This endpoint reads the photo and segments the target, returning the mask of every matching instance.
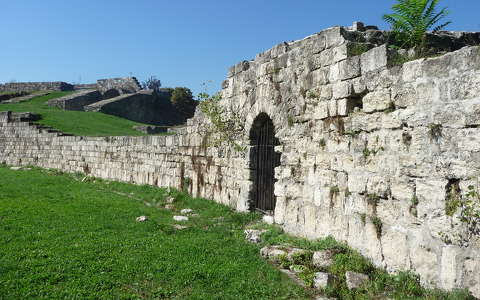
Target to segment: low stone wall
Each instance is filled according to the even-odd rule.
[[[91,104],[102,100],[102,95],[99,91],[95,90],[85,90],[83,91],[77,92],[73,94],[62,97],[49,100],[47,104],[51,106],[57,107],[64,110],[69,110],[84,111],[84,107]]]
[[[435,58],[422,59],[398,65],[398,54],[381,45],[385,37],[382,31],[335,27],[295,42],[283,43],[231,68],[222,90],[223,100],[219,103],[225,111],[227,120],[240,119],[245,129],[236,138],[237,148],[226,145],[211,147],[210,123],[200,111],[172,136],[90,138],[86,137],[67,137],[0,113],[0,161],[13,165],[34,165],[136,183],[187,188],[195,195],[213,199],[244,212],[252,207],[252,191],[258,190],[258,183],[252,173],[258,162],[252,132],[259,118],[270,117],[278,144],[274,148],[280,156],[280,164],[275,170],[273,192],[276,198],[274,221],[290,233],[314,239],[330,235],[357,249],[376,264],[390,271],[411,270],[420,274],[423,284],[447,289],[467,287],[476,297],[480,297],[480,238],[476,227],[468,227],[461,221],[461,209],[448,210],[450,200],[464,201],[470,185],[479,190],[480,147],[480,47],[469,47]]]
[[[63,82],[16,82],[12,83],[0,84],[0,92],[4,91],[15,92],[28,92],[44,90],[65,91],[69,91],[73,90],[73,85]]]

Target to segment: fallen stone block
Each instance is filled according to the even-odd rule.
[[[369,277],[367,275],[350,271],[347,271],[345,274],[346,278],[346,282],[348,289],[356,289],[358,288],[367,281],[368,281]]]
[[[333,264],[334,252],[330,250],[323,250],[321,251],[316,251],[313,253],[313,257],[312,261],[313,265],[319,268],[325,268]]]
[[[315,275],[313,282],[314,288],[318,289],[322,289],[327,287],[331,282],[331,275],[327,273],[323,272],[316,272]]]

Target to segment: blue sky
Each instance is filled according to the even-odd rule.
[[[356,20],[388,29],[381,19],[382,14],[389,12],[394,0],[296,0],[244,0],[240,1],[220,0],[46,0],[0,0],[2,15],[0,19],[1,52],[0,59],[0,82],[17,81],[60,81],[90,83],[100,78],[134,76],[142,80],[151,75],[156,75],[162,82],[163,86],[187,86],[196,94],[202,90],[202,83],[209,82],[209,93],[218,90],[230,66],[240,61],[252,59],[257,54],[281,42],[299,39],[328,27],[339,25],[348,26]],[[447,6],[451,12],[449,19],[454,21],[449,30],[480,31],[480,0],[443,0],[440,6]]]

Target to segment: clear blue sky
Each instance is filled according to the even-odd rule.
[[[0,82],[17,81],[60,81],[90,83],[102,78],[127,76],[131,74],[142,80],[151,75],[156,75],[162,82],[163,86],[185,86],[191,88],[195,94],[201,91],[203,82],[212,81],[210,92],[217,91],[225,77],[228,67],[240,61],[251,59],[257,54],[281,42],[299,39],[328,27],[339,25],[348,26],[356,20],[387,29],[381,18],[382,14],[389,12],[394,0],[240,0],[58,0],[0,0],[1,13],[0,22],[1,49],[0,62]],[[451,12],[449,19],[454,22],[448,30],[480,31],[480,0],[444,0],[440,6],[448,6]]]

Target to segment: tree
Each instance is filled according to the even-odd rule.
[[[142,82],[142,85],[143,89],[153,90],[154,92],[158,93],[160,89],[161,85],[161,81],[154,76],[150,76],[146,81]]]
[[[426,31],[432,30],[434,33],[443,29],[452,22],[449,21],[439,25],[435,25],[449,14],[446,7],[437,12],[437,7],[440,0],[396,0],[399,2],[391,7],[395,13],[383,15],[383,20],[390,24],[391,24],[395,41],[398,42],[398,46],[412,48],[416,47],[420,48],[424,47]]]
[[[194,100],[191,90],[187,88],[183,87],[177,87],[172,91],[170,100],[173,106],[179,111],[187,117],[192,117],[195,111],[196,105],[197,107],[198,102]]]

